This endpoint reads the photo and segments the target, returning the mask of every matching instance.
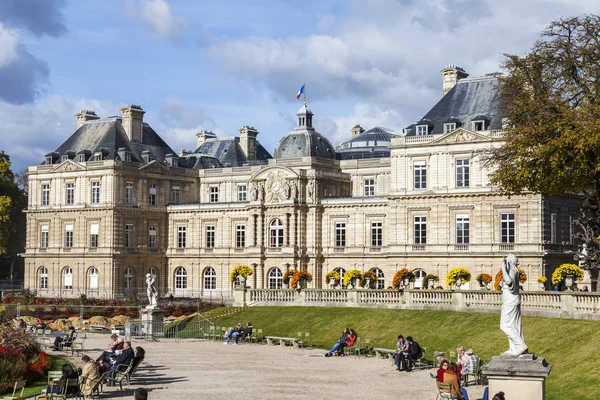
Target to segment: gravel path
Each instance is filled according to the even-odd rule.
[[[242,344],[238,346],[200,340],[162,340],[157,342],[147,341],[134,341],[133,346],[142,346],[146,351],[146,357],[132,381],[132,386],[121,391],[117,388],[106,386],[101,398],[132,398],[133,388],[144,387],[150,391],[149,400],[198,399],[230,399],[234,398],[255,399],[363,399],[376,397],[382,399],[431,400],[436,398],[437,390],[434,380],[429,376],[433,369],[409,372],[398,372],[389,360],[360,357],[338,357],[324,358],[324,350],[312,349],[296,350],[274,346]],[[85,353],[96,359],[109,342],[108,335],[88,334]],[[468,387],[470,399],[481,399],[483,387]]]

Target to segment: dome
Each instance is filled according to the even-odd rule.
[[[340,144],[337,148],[338,151],[342,149],[357,148],[388,147],[389,148],[392,138],[402,136],[400,133],[383,127],[375,127],[351,139]]]
[[[313,129],[307,129],[304,127],[299,127],[281,138],[274,150],[274,158],[285,158],[306,157],[306,156],[323,158],[336,159],[335,151],[329,140]]]

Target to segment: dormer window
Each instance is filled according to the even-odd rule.
[[[417,128],[416,135],[419,136],[424,136],[428,134],[428,126],[426,125],[418,125]]]
[[[485,130],[485,121],[481,120],[482,121],[473,121],[473,131],[481,131]]]
[[[444,133],[449,133],[455,130],[456,130],[456,123],[445,123],[444,126]]]
[[[77,157],[77,161],[80,162],[85,162],[85,154],[79,154]]]
[[[53,160],[51,156],[49,156],[45,158],[45,164],[47,165],[51,165],[53,162]]]
[[[132,153],[126,152],[124,156],[125,157],[125,161],[127,162],[131,162],[132,161],[132,157],[131,154]]]
[[[68,155],[62,155],[61,158],[61,162],[67,161],[68,159]]]
[[[102,153],[100,152],[96,152],[93,157],[93,160],[96,161],[101,161],[102,159]]]

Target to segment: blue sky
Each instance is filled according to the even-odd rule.
[[[472,77],[499,70],[504,53],[524,54],[547,24],[560,17],[600,12],[600,3],[594,0],[530,0],[526,1],[432,0],[307,1],[285,0],[276,1],[106,0],[0,0],[0,148],[10,154],[15,172],[42,161],[45,154],[56,149],[75,129],[74,114],[83,108],[94,109],[102,117],[117,115],[122,104],[139,103],[146,111],[145,118],[176,152],[183,148],[195,148],[195,132],[207,128],[222,136],[233,136],[242,125],[253,125],[259,130],[259,140],[271,153],[279,139],[295,126],[295,113],[301,104],[294,95],[305,82],[309,105],[315,114],[314,125],[336,145],[350,137],[350,128],[359,122],[366,129],[379,125],[399,130],[418,119],[442,96],[440,71],[448,62],[462,65]]]

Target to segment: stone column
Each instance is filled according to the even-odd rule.
[[[264,235],[264,216],[258,213],[257,218],[257,229],[258,233],[257,244],[258,247],[261,247],[263,243]]]
[[[250,282],[249,281],[249,286],[252,288],[257,288],[258,274],[257,268],[258,264],[254,263],[252,263],[251,266],[254,272],[252,276],[251,274],[252,278]]]
[[[246,290],[245,285],[239,285],[234,288],[234,301],[233,306],[236,307],[244,307],[247,305],[246,300]]]
[[[257,230],[256,232],[257,226],[256,227],[257,221],[257,215],[253,213],[250,217],[249,230],[250,247],[256,246],[257,244]]]
[[[533,354],[525,354],[518,356],[502,355],[492,357],[482,368],[482,372],[487,375],[489,384],[489,398],[491,399],[494,395],[500,391],[504,392],[507,399],[516,400],[541,400],[545,399],[545,380],[551,370],[551,366],[541,357],[536,358]]]
[[[262,263],[258,264],[257,283],[259,289],[263,289],[265,288],[264,279],[264,264],[261,262]]]
[[[291,235],[290,245],[294,247],[294,249],[297,244],[296,235],[296,216],[295,212],[291,214],[290,223],[290,237]]]

